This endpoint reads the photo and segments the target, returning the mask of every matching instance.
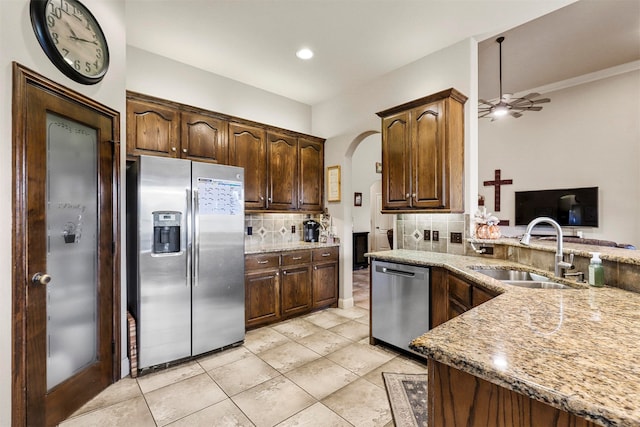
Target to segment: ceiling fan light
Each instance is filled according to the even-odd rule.
[[[509,111],[507,107],[503,105],[499,105],[492,109],[492,115],[495,117],[502,117],[508,114],[508,110]]]

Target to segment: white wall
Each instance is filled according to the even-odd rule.
[[[353,154],[352,161],[352,194],[344,196],[350,198],[353,204],[353,193],[358,192],[362,193],[362,206],[359,207],[353,206],[353,227],[354,232],[371,232],[371,211],[370,188],[373,183],[381,180],[381,174],[375,172],[375,162],[381,162],[381,134],[378,133],[365,138],[358,146]]]
[[[501,188],[501,210],[497,216],[514,224],[515,191],[595,186],[599,187],[600,227],[582,229],[585,237],[615,241],[619,243],[630,243],[640,248],[640,75],[638,70],[546,94],[552,101],[539,112],[530,112],[517,119],[509,117],[497,121],[479,120],[479,175],[478,192],[485,196],[487,211],[494,212],[494,187],[484,187],[481,182],[494,179],[494,169],[502,169],[502,179],[513,179],[513,184]]]
[[[127,46],[127,89],[193,106],[308,134],[311,132],[311,106],[220,76],[181,63],[131,46]]]
[[[12,60],[17,62],[59,83],[75,90],[121,112],[122,139],[124,140],[125,82],[125,55],[124,2],[114,0],[83,0],[83,2],[96,16],[107,36],[110,49],[111,61],[109,71],[102,82],[93,86],[80,85],[67,78],[52,65],[38,44],[30,23],[29,10],[29,2],[25,0],[2,0],[0,11],[0,88],[0,161],[0,234],[6,237],[0,241],[0,323],[0,426],[9,426],[11,422],[11,384],[12,346],[11,342],[12,290],[13,286],[25,286],[25,284],[14,283],[12,277],[12,252],[11,243],[13,210],[11,189],[12,173]]]

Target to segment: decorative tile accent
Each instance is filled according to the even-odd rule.
[[[416,229],[413,233],[412,235],[416,242],[420,240],[422,238],[422,234]]]

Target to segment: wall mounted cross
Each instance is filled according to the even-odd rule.
[[[501,185],[508,185],[513,183],[512,179],[501,180],[501,170],[497,169],[494,173],[494,180],[490,181],[484,181],[483,184],[485,186],[494,186],[495,195],[494,200],[494,209],[496,212],[500,211],[500,189]]]

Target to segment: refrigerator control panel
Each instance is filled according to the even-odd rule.
[[[152,254],[161,254],[176,253],[180,252],[180,241],[181,231],[180,233],[182,213],[175,211],[156,211],[152,213],[153,217],[154,236],[153,241]]]

